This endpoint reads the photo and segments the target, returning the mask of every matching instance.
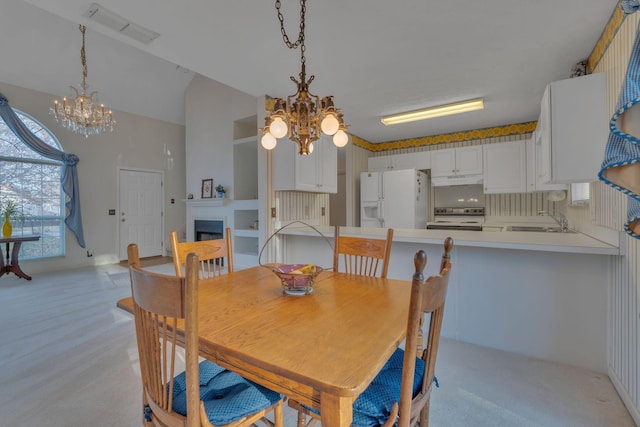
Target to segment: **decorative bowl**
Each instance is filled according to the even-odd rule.
[[[299,270],[309,266],[311,264],[284,264],[271,269],[280,278],[283,288],[283,294],[298,296],[311,294],[313,290],[313,285],[318,274],[323,271],[322,267],[314,266],[315,271],[308,273],[301,273]]]

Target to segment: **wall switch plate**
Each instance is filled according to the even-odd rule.
[[[115,209],[109,209],[108,214],[111,215],[115,215],[116,213]]]
[[[276,208],[274,207],[272,208],[271,209],[271,216],[272,218],[276,218]]]

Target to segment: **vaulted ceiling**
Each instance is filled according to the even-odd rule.
[[[333,95],[353,134],[374,143],[537,120],[543,90],[548,82],[568,78],[574,64],[588,57],[615,8],[618,0],[494,0],[472,1],[450,0],[324,0],[307,2],[306,43],[307,73],[316,76],[309,89],[318,96]],[[255,96],[285,97],[296,91],[289,77],[300,73],[300,52],[289,50],[283,43],[274,2],[249,0],[102,0],[97,3],[126,19],[161,35],[148,45],[119,34],[85,16],[92,0],[0,0],[0,55],[0,81],[60,96],[68,94],[67,86],[81,82],[79,23],[87,26],[88,83],[99,92],[102,101],[111,108],[177,123],[184,123],[184,90],[195,72]],[[381,115],[484,96],[485,110],[401,125],[385,126],[380,123]],[[300,2],[281,0],[286,29],[293,40],[299,32]]]

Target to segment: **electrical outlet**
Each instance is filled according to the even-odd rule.
[[[276,218],[276,208],[274,207],[272,208],[271,209],[271,216],[272,218]]]
[[[109,209],[108,211],[108,215],[115,215],[116,213],[115,209]]]
[[[87,252],[87,257],[91,257],[93,256],[93,252],[92,249],[88,249]]]

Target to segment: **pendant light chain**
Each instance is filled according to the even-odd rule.
[[[79,25],[79,29],[82,34],[81,60],[83,73],[82,86],[83,89],[86,90],[86,80],[88,73],[87,65],[86,61],[85,42],[85,37],[86,27],[83,25]]]
[[[294,43],[291,42],[286,32],[284,25],[284,18],[281,12],[281,0],[276,0],[276,6],[278,18],[280,23],[281,31],[285,45],[291,49],[297,49],[299,46],[301,49],[301,61],[304,65],[306,61],[305,52],[306,48],[305,43],[305,22],[306,4],[306,0],[300,0],[300,30],[297,41]]]

